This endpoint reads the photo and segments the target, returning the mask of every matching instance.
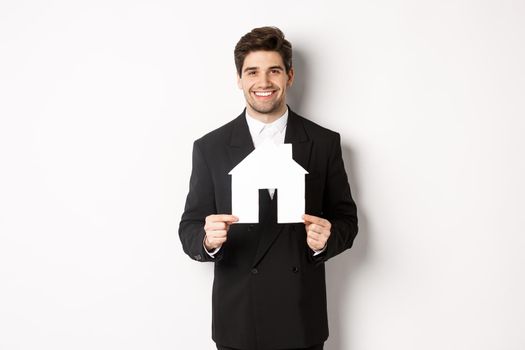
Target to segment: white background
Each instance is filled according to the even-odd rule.
[[[297,79],[289,103],[296,112],[341,133],[346,167],[359,210],[360,230],[353,249],[327,263],[331,335],[327,350],[471,350],[521,350],[525,348],[524,160],[525,138],[525,2],[516,0],[468,1],[267,1],[263,2],[87,1],[1,1],[0,15],[0,350],[29,349],[215,349],[210,337],[212,265],[195,262],[183,254],[177,231],[188,187],[192,141],[237,116],[243,110],[243,95],[236,87],[232,48],[240,37],[255,26],[278,25],[294,45]]]

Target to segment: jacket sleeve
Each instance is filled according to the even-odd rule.
[[[352,197],[350,188],[343,160],[339,134],[336,134],[332,142],[328,165],[324,197],[323,202],[323,217],[330,221],[331,225],[331,234],[327,242],[327,246],[325,252],[314,257],[316,263],[324,262],[351,247],[358,231],[358,222],[356,205]]]
[[[184,252],[191,258],[198,261],[218,261],[221,257],[221,249],[213,258],[209,256],[204,249],[203,242],[205,235],[204,226],[206,216],[216,213],[214,189],[214,186],[210,171],[199,145],[198,141],[195,141],[193,146],[192,161],[192,170],[190,179],[189,190],[186,200],[185,207],[179,226],[179,235]]]

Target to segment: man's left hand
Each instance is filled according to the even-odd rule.
[[[304,214],[302,218],[303,218],[307,235],[307,243],[310,248],[315,251],[319,251],[325,248],[327,241],[330,236],[331,232],[331,224],[328,220],[318,217],[312,215]]]

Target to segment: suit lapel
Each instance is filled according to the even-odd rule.
[[[241,162],[244,158],[254,150],[254,145],[249,130],[245,115],[245,110],[233,122],[232,132],[228,148],[232,164],[231,165],[231,169]]]
[[[291,143],[292,147],[293,159],[303,167],[303,168],[308,169],[308,164],[310,156],[312,142],[309,139],[304,129],[304,126],[299,116],[289,109],[289,113],[285,137],[285,143]],[[261,235],[253,265],[256,266],[266,253],[281,232],[285,225],[276,223],[276,215],[273,214],[275,210],[278,198],[278,190],[270,206],[271,213],[265,216],[265,220],[264,225],[260,225],[261,229],[259,233]]]
[[[311,149],[312,143],[305,131],[303,123],[300,117],[292,111],[290,109],[288,123],[284,142],[292,144],[293,159],[305,169],[308,169]]]

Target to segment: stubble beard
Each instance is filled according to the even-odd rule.
[[[279,110],[282,106],[283,105],[282,100],[277,100],[270,104],[258,103],[256,103],[258,102],[253,100],[247,99],[248,104],[252,109],[258,113],[263,114],[271,114]]]

